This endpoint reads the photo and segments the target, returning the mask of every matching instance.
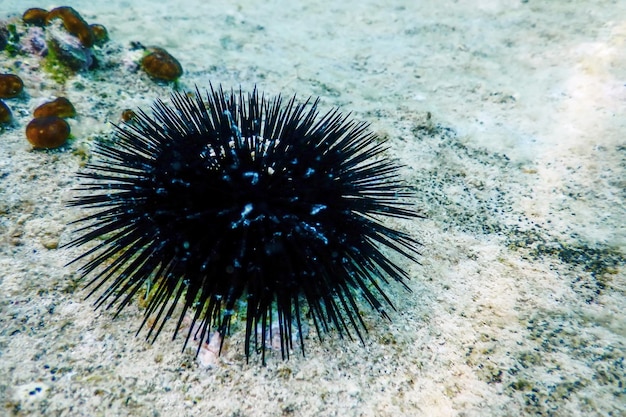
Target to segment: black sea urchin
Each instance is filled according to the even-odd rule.
[[[183,304],[174,335],[180,330],[185,314],[192,309],[193,322],[185,346],[191,337],[205,339],[215,329],[225,336],[240,301],[246,306],[245,354],[248,359],[252,340],[265,359],[266,334],[276,311],[283,358],[290,353],[293,327],[297,330],[303,348],[301,327],[304,314],[312,320],[319,335],[333,327],[341,336],[354,330],[360,339],[365,326],[357,308],[357,292],[384,317],[388,317],[382,304],[393,305],[381,287],[392,279],[406,285],[407,274],[381,251],[384,246],[416,262],[418,242],[405,233],[383,224],[384,217],[419,218],[404,199],[410,196],[398,178],[398,165],[381,157],[385,149],[364,123],[356,123],[335,109],[319,117],[316,101],[297,105],[295,96],[284,104],[280,97],[269,100],[255,91],[248,95],[211,89],[204,100],[198,91],[194,94],[173,93],[171,106],[157,100],[151,117],[140,111],[131,124],[116,127],[116,142],[96,145],[94,153],[100,161],[89,163],[80,176],[87,179],[71,206],[99,209],[79,220],[82,235],[67,245],[76,247],[98,239],[99,243],[73,261],[90,259],[79,269],[83,276],[93,274],[91,295],[106,284],[95,305],[117,306],[119,312],[147,282],[153,286],[142,328],[148,317],[155,317],[147,336],[156,338],[181,299]]]

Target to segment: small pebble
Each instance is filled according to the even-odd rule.
[[[41,105],[35,109],[34,114],[34,118],[53,116],[62,117],[60,118],[70,117],[74,117],[76,113],[75,109],[71,102],[65,97],[60,97],[52,101],[45,103]]]
[[[48,14],[47,10],[40,8],[28,8],[24,13],[22,18],[24,23],[42,27],[46,24],[46,19]]]
[[[156,47],[148,48],[148,54],[144,56],[141,62],[141,66],[148,75],[155,79],[165,81],[176,81],[183,73],[182,67],[178,61],[164,49]]]
[[[63,25],[68,32],[79,39],[84,47],[90,48],[94,43],[95,38],[91,28],[74,8],[65,6],[53,9],[46,15],[46,24],[50,24],[55,19],[59,18],[63,21]]]
[[[59,242],[58,237],[45,237],[40,240],[40,241],[43,246],[47,249],[54,250],[52,249],[57,249],[59,245]]]
[[[12,118],[12,114],[8,106],[1,99],[0,102],[0,125],[3,124],[7,124],[11,122]]]
[[[35,118],[26,126],[26,137],[35,149],[47,149],[56,148],[63,145],[68,139],[70,132],[70,126],[64,119],[54,116],[47,117]]]
[[[21,79],[17,75],[11,74],[0,74],[0,98],[11,98],[15,97],[21,93],[23,89],[23,83]]]

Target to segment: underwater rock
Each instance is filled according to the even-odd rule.
[[[28,141],[32,144],[35,149],[49,149],[56,148],[66,143],[70,133],[70,126],[64,119],[54,116],[47,117],[35,118],[26,126],[26,136]]]
[[[175,81],[182,75],[183,71],[182,67],[178,61],[170,54],[162,48],[156,47],[147,48],[147,53],[141,61],[141,66],[149,76],[155,79],[163,81]]]
[[[53,116],[62,117],[60,118],[69,117],[74,117],[76,113],[75,109],[71,102],[65,97],[60,97],[52,101],[45,103],[36,108],[34,112],[34,117],[36,118]]]
[[[0,26],[0,51],[3,51],[7,45],[8,43],[8,32],[5,27]]]
[[[23,90],[23,81],[17,75],[11,74],[0,74],[0,98],[11,98],[15,97],[20,94]]]
[[[53,52],[58,61],[64,65],[75,71],[80,71],[90,69],[94,63],[94,58],[92,50],[84,46],[80,39],[67,32],[59,25],[52,25],[47,28],[46,33],[47,44]]]

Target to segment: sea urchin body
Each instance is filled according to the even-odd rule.
[[[186,337],[206,339],[215,329],[225,336],[234,313],[245,306],[245,353],[248,358],[253,346],[265,356],[265,341],[275,313],[277,318],[283,358],[290,353],[293,329],[300,330],[304,319],[313,321],[319,335],[332,328],[349,337],[353,330],[360,339],[365,326],[356,303],[360,296],[387,318],[384,305],[394,307],[382,287],[392,280],[406,285],[407,274],[383,253],[388,249],[416,262],[418,242],[405,233],[385,225],[384,217],[419,218],[406,200],[410,195],[398,179],[398,165],[382,157],[386,149],[364,123],[356,123],[335,109],[319,117],[316,101],[297,104],[295,97],[285,102],[279,97],[268,99],[256,91],[248,95],[211,88],[207,95],[173,93],[170,105],[158,100],[153,107],[153,117],[141,112],[129,124],[116,127],[116,140],[112,143],[99,143],[93,152],[97,158],[79,174],[84,180],[77,197],[69,204],[94,210],[78,221],[81,235],[67,245],[76,247],[95,240],[99,242],[73,261],[82,261],[81,275],[90,275],[90,295],[99,292],[96,306],[117,306],[119,312],[148,282],[152,288],[144,322],[153,317],[148,336],[156,338],[177,306],[181,307],[174,337],[181,328],[185,314],[191,314],[193,324]]]

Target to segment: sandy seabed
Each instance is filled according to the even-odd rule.
[[[448,1],[211,1],[105,1],[72,1],[61,4],[37,1],[1,0],[0,20],[19,16],[28,7],[74,6],[89,22],[104,24],[112,41],[99,51],[106,65],[59,83],[38,67],[38,59],[0,54],[0,73],[17,73],[25,82],[25,94],[8,102],[16,121],[0,133],[0,414],[10,416],[515,416],[626,416],[626,273],[626,1]],[[167,48],[184,66],[180,88],[207,87],[209,82],[250,90],[254,85],[271,94],[320,96],[322,110],[340,106],[389,142],[389,155],[407,166],[401,173],[418,194],[418,206],[428,219],[400,225],[425,243],[421,265],[404,264],[411,277],[411,294],[394,285],[389,289],[397,308],[390,323],[367,309],[363,312],[369,331],[365,343],[329,337],[321,343],[310,337],[306,358],[294,351],[288,363],[272,352],[264,368],[256,356],[246,365],[241,332],[234,332],[221,357],[207,364],[194,358],[192,347],[181,353],[182,340],[161,336],[153,345],[134,335],[143,316],[139,302],[113,320],[111,311],[94,311],[74,266],[64,266],[80,252],[59,247],[73,235],[67,224],[82,214],[64,205],[78,181],[76,174],[96,141],[107,139],[123,108],[147,108],[156,97],[167,97],[170,86],[156,84],[136,68],[129,46],[132,41]],[[23,133],[36,105],[58,96],[68,96],[79,113],[70,122],[74,139],[60,151],[33,151]]]

